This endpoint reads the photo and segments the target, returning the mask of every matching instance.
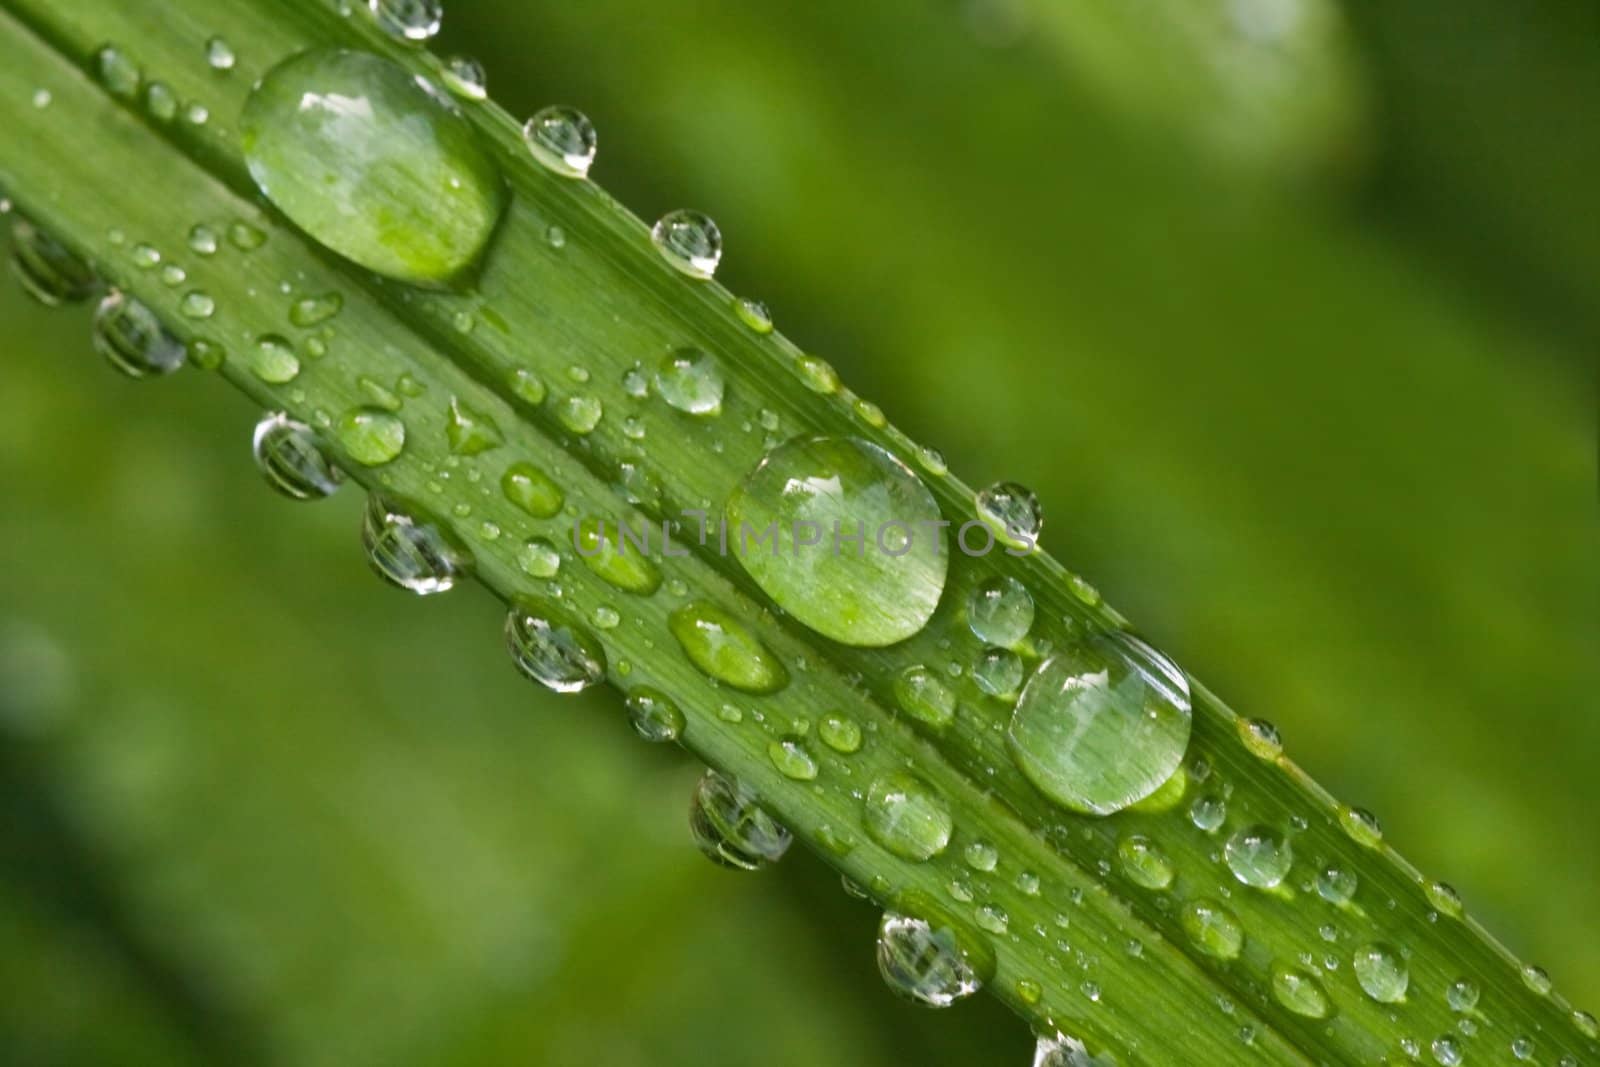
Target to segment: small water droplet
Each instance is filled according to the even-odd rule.
[[[220,36],[213,36],[205,44],[205,55],[207,63],[213,70],[221,72],[231,71],[236,65],[237,58],[233,49],[225,39]]]
[[[561,559],[559,552],[549,541],[541,538],[534,538],[526,541],[517,556],[518,565],[524,573],[536,578],[547,579],[555,576],[560,569]]]
[[[586,435],[597,427],[603,415],[603,405],[599,399],[583,393],[563,398],[555,408],[557,419],[566,429],[575,434]]]
[[[170,288],[175,288],[187,280],[187,271],[181,265],[169,263],[161,268],[160,278],[164,285]]]
[[[1043,520],[1042,509],[1036,495],[1025,487],[1013,482],[1001,482],[990,486],[976,494],[976,513],[994,532],[1001,541],[1016,548],[1031,550],[1035,547],[1042,529]]]
[[[792,843],[792,835],[763,809],[755,792],[743,783],[709,769],[698,784],[693,795],[690,814],[691,831],[696,844],[704,854],[718,864],[732,868],[753,871],[781,859]]]
[[[1446,1001],[1452,1011],[1463,1014],[1473,1011],[1477,1004],[1480,996],[1478,987],[1469,979],[1462,977],[1452,982],[1446,991]]]
[[[116,290],[112,290],[103,298],[94,315],[92,336],[94,348],[116,369],[134,379],[169,374],[185,361],[185,348],[161,323],[155,313],[142,303]]]
[[[980,928],[992,934],[1001,935],[1005,934],[1009,925],[1009,916],[1003,907],[990,903],[986,903],[977,907],[974,911],[974,920]]]
[[[541,379],[531,371],[524,368],[516,368],[509,374],[508,381],[515,395],[530,406],[537,406],[542,404],[547,394],[547,390]]]
[[[1269,889],[1280,885],[1291,868],[1293,860],[1292,847],[1286,839],[1274,829],[1260,824],[1237,831],[1226,843],[1224,850],[1227,866],[1239,882],[1252,887]]]
[[[206,370],[217,370],[224,364],[226,356],[225,350],[220,344],[203,338],[197,338],[188,345],[188,359],[195,367]]]
[[[249,368],[260,380],[269,384],[285,384],[297,377],[301,368],[299,359],[292,344],[284,337],[274,334],[267,334],[258,338],[254,346],[247,350]]]
[[[446,420],[446,434],[448,445],[452,453],[465,456],[475,456],[500,446],[505,440],[498,426],[491,417],[469,406],[458,398],[453,397],[447,409]]]
[[[1541,967],[1534,965],[1526,965],[1521,972],[1524,983],[1529,990],[1540,996],[1548,995],[1552,989],[1552,982],[1547,972]]]
[[[1033,624],[1035,609],[1032,597],[1021,583],[1011,577],[995,576],[986,580],[973,590],[967,605],[967,619],[969,627],[978,638],[988,644],[1009,648],[1017,645],[1026,637]]]
[[[210,114],[208,108],[198,102],[191,102],[184,108],[184,120],[195,126],[204,126],[209,120]]]
[[[1519,1035],[1510,1043],[1510,1050],[1515,1058],[1520,1061],[1526,1061],[1532,1057],[1535,1046],[1531,1038],[1526,1035]]]
[[[842,754],[851,754],[858,751],[862,744],[862,732],[860,726],[852,719],[838,712],[830,712],[823,715],[818,724],[818,735],[827,746]]]
[[[1243,927],[1232,913],[1216,901],[1203,899],[1188,903],[1182,911],[1180,922],[1186,934],[1201,953],[1222,960],[1231,960],[1239,957],[1244,941]]]
[[[998,851],[989,841],[977,840],[970,843],[963,851],[963,857],[968,866],[980,872],[991,872],[995,870],[999,857]]]
[[[263,230],[244,221],[234,221],[228,225],[227,234],[229,243],[239,251],[248,253],[260,248],[266,242],[267,236]]]
[[[665,260],[681,272],[694,278],[711,279],[718,267],[723,250],[721,233],[715,223],[707,216],[695,211],[680,209],[669,213],[658,220],[652,229],[651,238]]]
[[[587,516],[576,527],[574,537],[575,548],[580,558],[591,571],[616,588],[637,596],[652,596],[662,583],[659,569],[644,553],[643,539],[634,539],[618,524]]]
[[[219,247],[219,240],[215,231],[204,224],[196,224],[189,232],[187,240],[188,247],[196,254],[207,257],[214,255]]]
[[[1372,999],[1380,1003],[1398,1003],[1404,1000],[1409,983],[1409,970],[1404,958],[1398,950],[1386,944],[1375,943],[1364,946],[1355,952],[1352,959],[1353,970],[1362,989]]]
[[[823,395],[830,395],[838,391],[841,386],[839,376],[831,364],[817,356],[803,355],[796,359],[796,366],[800,373],[803,383],[813,391]]]
[[[296,55],[273,68],[253,89],[240,118],[240,139],[251,176],[262,193],[308,235],[335,252],[382,275],[423,285],[441,285],[476,261],[497,224],[508,196],[498,168],[481,146],[474,128],[440,95],[398,64],[369,53],[314,48]],[[372,0],[401,10],[429,6],[419,0]]]
[[[442,76],[445,84],[451,91],[464,98],[476,101],[484,100],[487,96],[487,74],[483,64],[473,58],[460,55],[455,55],[448,58],[443,65]]]
[[[943,1008],[982,989],[985,976],[974,958],[976,938],[964,936],[953,922],[918,918],[890,911],[884,913],[878,932],[877,957],[880,970],[889,988],[897,994],[930,1007]],[[992,975],[992,966],[984,968]]]
[[[1142,835],[1129,835],[1118,842],[1117,853],[1120,867],[1129,880],[1144,888],[1162,890],[1171,885],[1175,872],[1172,862],[1150,839]]]
[[[1014,698],[1021,687],[1024,676],[1024,666],[1020,657],[1010,649],[990,647],[980,653],[972,668],[972,678],[979,689],[991,696],[1008,700]]]
[[[1375,848],[1382,842],[1383,831],[1375,815],[1365,809],[1341,805],[1338,810],[1338,816],[1341,827],[1350,838],[1366,848]]]
[[[681,348],[664,358],[654,376],[656,391],[668,405],[681,413],[699,416],[715,416],[720,414],[725,385],[720,367],[713,357],[696,348]]]
[[[128,55],[113,45],[106,45],[97,52],[94,61],[95,76],[111,95],[127,100],[132,100],[137,96],[142,82],[142,76],[138,66]]]
[[[368,7],[379,26],[394,37],[411,42],[423,42],[435,36],[441,27],[443,10],[441,0],[368,0]]]
[[[1224,798],[1211,794],[1197,798],[1191,806],[1189,812],[1190,821],[1199,829],[1207,833],[1215,832],[1224,823],[1226,816],[1226,803]]]
[[[1095,636],[1048,659],[1030,679],[1011,718],[1007,736],[1012,757],[1028,779],[1048,797],[1071,810],[1109,815],[1152,794],[1178,770],[1188,744],[1192,722],[1187,679],[1170,660],[1140,640],[1119,630]]]
[[[1279,1003],[1293,1013],[1313,1019],[1325,1019],[1331,1014],[1332,1005],[1321,985],[1314,976],[1297,968],[1278,963],[1273,965],[1270,975],[1270,983],[1273,996]]]
[[[147,113],[159,123],[168,123],[174,120],[177,115],[179,101],[171,88],[163,82],[153,81],[146,85],[144,92],[144,102]]]
[[[1358,878],[1354,872],[1338,866],[1331,865],[1324,868],[1317,876],[1316,885],[1319,895],[1331,903],[1341,906],[1349,902],[1353,897],[1358,886]]]
[[[1464,1061],[1459,1044],[1453,1036],[1446,1034],[1434,1039],[1431,1044],[1430,1049],[1435,1060],[1441,1067],[1458,1067]]]
[[[769,309],[760,301],[747,298],[741,298],[734,301],[734,309],[741,321],[754,332],[761,335],[771,334],[774,325]]]
[[[551,224],[545,231],[546,242],[552,249],[559,250],[565,247],[567,243],[567,236],[565,230],[559,225]]]
[[[1054,1034],[1037,1038],[1032,1067],[1115,1067],[1116,1061],[1108,1057],[1091,1056],[1085,1046],[1080,1042],[1064,1035]]]
[[[501,487],[506,499],[535,519],[549,519],[559,513],[564,503],[564,496],[558,484],[539,468],[528,462],[517,462],[508,467],[502,476]]]
[[[1239,719],[1238,724],[1239,736],[1246,749],[1259,758],[1270,761],[1277,760],[1282,753],[1282,741],[1278,729],[1270,722],[1263,719]]]
[[[1454,918],[1460,918],[1463,912],[1463,904],[1457,891],[1446,882],[1432,881],[1424,885],[1424,893],[1431,906],[1444,915]]]
[[[54,307],[87,299],[98,285],[98,279],[90,266],[49,235],[18,214],[13,218],[11,227],[13,242],[12,267],[24,291],[35,300],[47,307]]]
[[[551,604],[531,599],[518,599],[508,612],[505,624],[505,638],[515,666],[530,679],[558,693],[576,693],[599,683],[605,679],[606,656],[603,648],[595,637]]]
[[[686,726],[685,716],[676,703],[664,693],[647,686],[640,686],[629,691],[625,701],[630,723],[637,734],[645,740],[656,743],[675,741],[681,736]]]
[[[706,601],[692,601],[674,611],[668,618],[669,628],[687,657],[704,674],[741,691],[756,694],[767,694],[779,691],[789,683],[788,670],[744,625],[728,612]]]
[[[344,450],[357,462],[367,466],[378,466],[390,462],[400,455],[405,443],[406,435],[405,425],[398,417],[381,409],[355,408],[343,414],[338,422],[337,437]]]
[[[523,128],[523,139],[534,158],[549,170],[565,177],[581,179],[586,177],[597,155],[597,133],[591,121],[578,109],[562,106],[545,107],[527,121]]]
[[[391,584],[419,595],[431,595],[447,591],[473,570],[472,554],[451,532],[418,506],[374,493],[370,495],[362,529],[362,542],[370,563],[377,574]]]
[[[304,297],[295,301],[290,309],[289,318],[292,325],[302,328],[311,328],[336,317],[342,309],[344,297],[336,291],[323,294]]]
[[[32,95],[31,100],[32,106],[36,109],[43,110],[48,108],[51,104],[53,100],[53,94],[47,88],[38,88]]]
[[[931,668],[918,664],[904,669],[894,680],[894,691],[897,703],[906,714],[935,730],[942,730],[954,720],[957,706],[955,694]]]
[[[1600,1022],[1592,1013],[1582,1010],[1573,1010],[1571,1017],[1573,1024],[1584,1036],[1592,1039],[1600,1036]]]
[[[291,419],[285,412],[273,412],[262,416],[253,433],[252,448],[256,464],[272,488],[291,499],[302,500],[323,499],[335,492],[343,481],[343,474],[325,453],[315,432],[309,426]]]
[[[918,778],[904,772],[892,772],[874,780],[867,790],[863,808],[863,823],[869,836],[894,855],[913,861],[925,861],[942,853],[948,845],[953,827],[953,820],[947,802],[934,788]]]
[[[817,761],[806,748],[802,739],[794,736],[787,736],[772,741],[768,747],[769,758],[776,769],[786,777],[800,781],[809,781],[816,778],[819,770]]]

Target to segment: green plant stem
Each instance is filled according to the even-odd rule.
[[[479,577],[502,598],[557,595],[583,612],[610,604],[625,621],[600,635],[617,689],[649,685],[674,696],[689,720],[682,742],[711,766],[747,782],[794,833],[887,907],[922,894],[958,911],[952,885],[1010,916],[991,989],[1039,1030],[1064,1030],[1129,1062],[1237,1063],[1376,1062],[1453,1033],[1469,1048],[1469,1062],[1509,1062],[1512,1039],[1532,1034],[1544,1063],[1597,1051],[1570,1022],[1565,1002],[1527,989],[1517,962],[1471,920],[1437,914],[1420,875],[1385,844],[1364,848],[1340,829],[1337,804],[1284,757],[1260,758],[1240,743],[1238,718],[1198,684],[1183,796],[1104,819],[1073,815],[1044,800],[1012,765],[1002,733],[1010,708],[959,681],[960,714],[942,734],[922,731],[896,712],[892,681],[905,667],[969,656],[962,613],[969,591],[992,574],[1011,574],[1034,592],[1041,636],[1059,644],[1125,622],[1050,557],[955,556],[940,611],[921,635],[883,650],[829,644],[772,610],[735,560],[708,551],[659,561],[668,585],[651,598],[626,595],[570,559],[554,584],[528,578],[515,559],[527,537],[566,543],[575,515],[639,525],[688,508],[718,514],[730,490],[767,450],[767,433],[854,435],[910,458],[917,447],[845,389],[828,396],[808,388],[792,343],[745,327],[720,285],[686,281],[657,256],[644,226],[593,184],[556,178],[529,160],[513,119],[487,104],[468,111],[499,160],[514,197],[481,272],[466,289],[432,292],[381,281],[324,251],[258,200],[236,145],[236,120],[251,84],[275,63],[315,43],[369,49],[432,76],[432,57],[389,41],[360,14],[343,19],[320,5],[179,0],[158,10],[80,0],[3,0],[0,4],[0,183],[27,216],[95,264],[104,279],[155,309],[184,341],[211,340],[231,354],[220,373],[258,402],[320,427],[408,377],[420,391],[404,405],[408,443],[397,461],[374,469],[340,457],[362,485],[426,504],[474,551]],[[789,666],[795,680],[780,693],[754,698],[714,687],[679,654],[665,620],[683,599],[709,599],[734,614]],[[939,789],[955,814],[956,834],[946,852],[920,864],[896,857],[860,831],[860,795],[878,775],[908,768]],[[630,397],[621,382],[628,370],[688,343],[717,354],[728,375],[728,396],[720,419],[700,423]],[[332,292],[344,299],[324,355],[284,386],[263,384],[240,358],[266,333],[309,339],[286,316],[295,297]],[[114,43],[184,100],[204,104],[210,121],[160,123],[110,97],[87,70],[104,44]],[[866,727],[867,744],[847,758],[822,751],[815,782],[789,780],[768,758],[768,744],[831,711],[844,711]],[[1218,856],[1229,833],[1261,822],[1292,835],[1297,862],[1288,880],[1270,893],[1240,886]],[[1223,900],[1246,930],[1243,955],[1223,964],[1197,951],[1179,923],[1185,902]],[[1351,975],[1351,952],[1378,941],[1409,953],[1410,987],[1403,1005],[1375,1004]],[[531,519],[498,493],[499,473],[515,461],[534,461],[562,485],[568,509],[552,520]],[[1270,992],[1275,964],[1316,970],[1335,1010],[1318,1021],[1288,1011]],[[505,443],[469,461],[451,454],[443,427],[452,399],[492,417]],[[1179,872],[1168,891],[1141,889],[1118,864],[1118,844],[1137,833],[1157,843]],[[190,255],[185,236],[197,222],[222,230],[242,220],[268,235],[260,249]],[[1482,989],[1474,1037],[1462,1037],[1444,990],[1463,976]],[[607,414],[590,434],[573,434],[555,414],[565,397],[599,398]],[[944,514],[958,523],[973,515],[973,492],[953,477],[927,478]],[[1312,885],[1328,863],[1356,873],[1360,884],[1351,904],[1330,905]],[[133,262],[131,248],[148,242],[187,273],[175,288]],[[1207,794],[1226,798],[1227,824],[1208,834],[1187,818],[1191,803]],[[226,75],[205,65],[204,43],[215,34],[235,43],[240,62]],[[961,856],[977,840],[993,844],[1001,860],[993,873],[970,869]],[[191,290],[213,297],[216,316],[196,324],[178,310]],[[544,382],[550,397],[529,405],[509,383],[519,370]],[[1022,874],[1038,878],[1037,896],[1018,887]],[[627,470],[642,471],[651,488],[641,494]]]

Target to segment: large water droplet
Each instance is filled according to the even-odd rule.
[[[1397,1003],[1403,1000],[1409,984],[1409,971],[1404,958],[1398,950],[1388,945],[1376,943],[1366,945],[1356,951],[1352,961],[1353,970],[1362,989],[1370,998],[1381,1003]]]
[[[955,923],[941,917],[932,920],[891,911],[884,914],[878,932],[877,957],[880,970],[889,988],[897,994],[930,1007],[943,1008],[980,990],[985,979],[993,973],[992,956],[985,953],[978,938],[967,934]]]
[[[1026,777],[1046,796],[1072,810],[1105,815],[1119,810],[1152,794],[1178,770],[1189,740],[1191,725],[1189,686],[1183,674],[1166,657],[1137,638],[1119,631],[1098,635],[1051,658],[1030,679],[1013,714],[1007,736],[1011,754]]]
[[[1269,889],[1280,885],[1292,867],[1293,853],[1289,842],[1275,830],[1269,827],[1258,825],[1238,830],[1227,842],[1224,849],[1225,859],[1228,867],[1240,883],[1258,888]]]
[[[363,266],[390,277],[421,284],[443,284],[478,259],[507,201],[501,176],[471,127],[443,97],[397,64],[368,53],[316,49],[298,54],[273,68],[252,91],[240,119],[241,141],[253,180],[273,204],[320,243]]]
[[[653,595],[661,584],[661,573],[655,563],[644,554],[644,541],[624,534],[621,525],[588,516],[577,525],[574,539],[576,552],[589,569],[614,587],[639,596]]]
[[[112,290],[101,301],[94,316],[92,337],[94,347],[113,367],[132,378],[140,378],[171,373],[184,363],[185,346],[165,328],[152,310],[142,303],[116,290]]]
[[[943,590],[949,561],[937,501],[912,471],[883,449],[855,438],[814,437],[793,439],[771,450],[731,495],[725,511],[731,542],[745,570],[780,607],[823,636],[851,645],[877,647],[895,643],[920,631],[933,615]]]
[[[430,595],[447,591],[472,570],[474,561],[470,551],[444,526],[431,518],[421,508],[374,493],[370,495],[362,532],[362,541],[370,563],[379,576],[394,585],[420,595]]]
[[[695,278],[708,279],[714,275],[722,254],[722,236],[716,224],[707,216],[698,212],[680,209],[669,213],[656,222],[651,233],[652,240],[667,262],[683,273]]]
[[[1213,900],[1201,899],[1185,905],[1180,917],[1180,923],[1186,934],[1201,953],[1223,960],[1231,960],[1238,957],[1243,947],[1244,931],[1238,919],[1221,904]]]
[[[712,356],[698,349],[682,348],[664,358],[655,375],[656,390],[668,405],[681,412],[699,416],[714,416],[720,413],[725,387],[724,379],[720,367]]]
[[[783,689],[789,682],[788,670],[741,622],[728,612],[706,601],[691,601],[669,615],[669,628],[689,659],[697,668],[710,677],[742,691],[757,694],[768,694]]]
[[[1016,548],[1033,549],[1042,529],[1043,520],[1042,509],[1036,495],[1024,486],[1010,481],[992,485],[976,494],[977,515],[988,524],[1000,540]]]
[[[48,234],[23,217],[15,216],[12,222],[13,253],[11,262],[14,271],[25,292],[43,305],[50,307],[82,301],[92,294],[99,281],[91,267]]]
[[[968,601],[968,626],[978,638],[988,644],[1004,647],[1014,647],[1026,637],[1034,621],[1034,601],[1024,585],[1009,577],[997,576],[986,580],[974,589]]]
[[[606,656],[602,646],[587,629],[568,618],[563,612],[542,601],[523,599],[514,603],[507,615],[505,626],[506,642],[516,667],[529,678],[556,692],[574,694],[605,680]]]
[[[757,794],[743,783],[709,769],[698,784],[693,795],[690,813],[691,832],[700,850],[715,862],[735,869],[754,870],[779,860],[791,845],[792,835],[761,808]]]
[[[597,155],[597,134],[594,126],[582,112],[570,107],[554,106],[542,109],[525,123],[523,130],[523,138],[534,158],[548,169],[566,177],[585,178]]]
[[[863,823],[869,836],[880,845],[897,856],[914,861],[925,861],[942,853],[949,844],[954,821],[946,801],[931,785],[907,773],[892,772],[874,780],[868,788],[863,805]]]
[[[630,723],[639,737],[652,742],[668,742],[678,740],[687,724],[684,714],[675,702],[663,692],[648,686],[639,686],[629,691],[625,701]]]
[[[258,467],[271,487],[286,496],[298,500],[313,500],[326,498],[338,489],[343,480],[343,474],[331,461],[321,446],[315,433],[309,426],[291,419],[285,412],[265,414],[255,427],[253,438],[253,454]]]
[[[436,35],[441,27],[443,11],[441,0],[368,0],[368,7],[378,24],[387,32],[400,39],[415,42],[425,41]]]
[[[1300,969],[1282,964],[1273,964],[1270,975],[1270,983],[1274,999],[1290,1011],[1312,1019],[1325,1019],[1331,1014],[1332,1006],[1328,996],[1314,976]]]

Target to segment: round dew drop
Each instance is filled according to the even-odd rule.
[[[921,631],[936,610],[944,589],[948,565],[946,540],[937,501],[912,471],[891,454],[871,443],[848,437],[805,437],[792,439],[770,450],[732,493],[725,510],[730,545],[747,573],[785,612],[825,637],[857,647],[881,647],[899,642]]]
[[[575,694],[604,680],[606,669],[605,650],[588,630],[567,618],[564,613],[541,601],[519,600],[509,610],[505,624],[505,636],[514,664],[523,674],[554,692]]]
[[[955,694],[931,668],[920,664],[906,668],[894,680],[894,691],[897,703],[906,714],[936,731],[943,729],[954,721],[957,705]]]
[[[658,743],[676,741],[686,728],[686,720],[683,712],[672,699],[660,691],[648,686],[640,686],[628,691],[625,703],[630,723],[637,734],[646,741]]]
[[[469,550],[447,529],[418,507],[396,501],[379,494],[371,494],[363,523],[362,542],[370,563],[376,573],[391,584],[419,595],[431,595],[447,591],[473,570],[474,560]]]
[[[952,924],[934,925],[923,919],[886,911],[880,923],[877,942],[877,958],[880,971],[888,987],[898,995],[930,1007],[944,1008],[979,991],[985,981],[969,956],[970,949]]]
[[[989,648],[982,651],[973,666],[972,677],[979,689],[991,696],[1003,699],[1013,699],[1023,683],[1024,667],[1022,660],[1015,652],[1005,648]]]
[[[1332,1003],[1316,978],[1310,974],[1297,968],[1275,963],[1271,970],[1270,983],[1274,999],[1293,1013],[1313,1019],[1325,1019],[1332,1013]]]
[[[771,333],[774,327],[772,316],[766,305],[760,301],[748,298],[740,298],[735,301],[734,309],[741,321],[750,329],[759,335],[766,335]]]
[[[1026,587],[1014,579],[1006,576],[997,576],[986,580],[974,589],[967,603],[967,624],[977,638],[988,644],[1008,648],[1014,647],[1026,637],[1033,624],[1035,612],[1034,602]]]
[[[1224,853],[1227,866],[1239,882],[1256,888],[1271,889],[1280,885],[1289,872],[1293,861],[1292,847],[1278,832],[1268,827],[1256,825],[1237,831],[1226,843]]]
[[[782,689],[789,683],[789,674],[783,664],[732,614],[706,601],[691,601],[673,612],[668,619],[669,628],[690,662],[707,676],[741,691],[754,694],[770,694]]]
[[[1132,835],[1121,839],[1117,848],[1119,866],[1128,879],[1143,888],[1161,890],[1170,886],[1175,876],[1175,869],[1170,859],[1148,838],[1141,835]]]
[[[442,286],[469,267],[482,253],[508,200],[499,171],[480,144],[475,131],[446,98],[395,63],[368,53],[316,49],[298,54],[275,67],[254,88],[240,117],[241,143],[252,177],[261,192],[299,227],[329,249],[380,274],[416,284]]]
[[[1447,1004],[1452,1011],[1463,1014],[1473,1011],[1477,1005],[1480,995],[1478,987],[1470,980],[1464,977],[1454,980],[1447,989],[1445,997]]]
[[[1353,872],[1341,867],[1329,865],[1317,875],[1316,884],[1317,892],[1324,900],[1341,907],[1352,899],[1358,886],[1358,878]]]
[[[536,519],[548,519],[558,515],[565,502],[564,494],[558,484],[539,468],[530,463],[518,462],[508,467],[502,475],[501,484],[502,491],[507,500],[527,514]]]
[[[1382,841],[1383,833],[1380,823],[1372,813],[1366,809],[1341,805],[1338,810],[1339,822],[1344,831],[1352,840],[1366,848],[1376,848]]]
[[[896,856],[913,861],[925,861],[943,853],[948,846],[953,828],[953,819],[946,801],[932,786],[907,773],[892,772],[873,781],[867,791],[863,804],[863,823],[867,833],[873,840]]]
[[[993,484],[976,495],[976,513],[994,532],[1001,541],[1016,548],[1032,550],[1036,545],[1042,529],[1043,520],[1042,509],[1036,495],[1024,486],[1011,482]]]
[[[545,579],[554,577],[560,570],[561,557],[557,549],[549,541],[542,538],[534,538],[527,541],[517,555],[517,562],[520,569],[531,577]]]
[[[368,7],[380,27],[397,38],[412,42],[424,42],[439,33],[442,22],[442,3],[438,0],[368,0]]]
[[[817,777],[819,770],[817,761],[806,748],[802,739],[791,735],[772,741],[768,747],[769,758],[775,768],[786,777],[798,781],[810,781]]]
[[[330,460],[311,427],[290,418],[285,412],[265,414],[255,427],[252,443],[254,459],[270,487],[287,497],[297,500],[318,500],[332,495],[343,482],[343,474]]]
[[[480,101],[487,97],[487,74],[482,64],[474,58],[456,55],[446,60],[442,72],[443,81],[451,91],[466,99]]]
[[[90,266],[49,235],[21,216],[15,216],[11,225],[13,243],[12,268],[24,291],[43,306],[54,307],[87,299],[99,284],[99,280]]]
[[[1380,1003],[1397,1003],[1403,1001],[1409,984],[1409,972],[1406,962],[1398,950],[1388,945],[1375,943],[1361,947],[1354,953],[1352,964],[1358,983],[1367,996]]]
[[[1451,1035],[1445,1034],[1435,1039],[1430,1046],[1430,1050],[1436,1062],[1442,1067],[1458,1067],[1463,1061],[1463,1055],[1456,1039]]]
[[[258,338],[254,346],[247,350],[247,364],[258,379],[269,384],[287,384],[299,375],[301,364],[293,346],[286,338],[275,334],[269,334]]]
[[[1102,815],[1114,813],[1154,793],[1178,770],[1188,744],[1191,727],[1190,693],[1186,677],[1165,656],[1133,636],[1115,631],[1095,636],[1050,658],[1029,679],[1011,719],[1007,735],[1011,755],[1026,778],[1047,797],[1070,810]]]
[[[654,379],[657,392],[666,403],[677,411],[691,415],[708,417],[720,414],[725,388],[723,375],[715,359],[706,353],[694,348],[682,348],[665,357],[657,371]]]
[[[554,106],[542,109],[526,122],[523,128],[523,139],[533,157],[550,171],[565,177],[581,179],[586,177],[597,155],[597,133],[592,123],[582,112],[570,107]]]
[[[652,241],[667,262],[682,273],[697,279],[711,279],[720,263],[723,248],[720,230],[708,216],[694,211],[681,209],[670,212],[655,223],[651,233]]]
[[[236,64],[236,53],[225,39],[219,36],[213,36],[206,42],[205,53],[207,64],[214,70],[220,72],[231,71]]]
[[[1235,916],[1218,902],[1204,899],[1186,904],[1180,916],[1180,923],[1185,933],[1201,953],[1218,959],[1229,960],[1237,958],[1242,950],[1244,939],[1243,927]]]
[[[691,803],[690,826],[695,843],[706,856],[720,865],[736,869],[753,871],[781,859],[792,843],[792,834],[762,809],[754,791],[739,781],[709,769],[696,786]]]
[[[818,724],[818,735],[827,746],[837,752],[844,754],[852,754],[860,750],[863,738],[861,728],[853,719],[836,712],[824,714]]]
[[[115,368],[127,376],[137,379],[171,373],[184,363],[186,353],[184,345],[165,329],[153,311],[142,303],[116,290],[112,290],[101,301],[94,316],[92,337],[94,348]]]
[[[404,446],[406,437],[405,424],[396,416],[380,409],[363,407],[350,410],[340,417],[336,432],[340,443],[351,458],[365,466],[379,466],[392,461],[399,456]]]
[[[1251,753],[1264,760],[1273,761],[1281,756],[1283,747],[1280,733],[1274,724],[1264,719],[1241,719],[1238,723],[1239,734],[1242,742]]]

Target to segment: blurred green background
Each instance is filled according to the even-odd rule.
[[[1596,503],[1596,353],[1599,349],[1600,5],[1417,0],[1328,10],[1299,0],[1153,3],[1116,18],[1048,0],[814,0],[808,4],[454,1],[440,47],[482,57],[499,101],[520,114],[557,99],[587,109],[602,133],[597,178],[645,218],[684,204],[712,212],[728,237],[723,280],[772,304],[780,326],[976,483],[1007,477],[1035,486],[1047,506],[1046,544],[1242,712],[1275,720],[1295,757],[1341,797],[1377,810],[1398,848],[1462,890],[1470,908],[1580,1006],[1600,1007],[1595,806],[1600,799],[1600,542]],[[881,987],[870,955],[875,916],[807,854],[754,878],[712,868],[689,845],[685,821],[693,761],[633,741],[615,697],[547,698],[508,669],[492,600],[476,588],[424,603],[374,581],[358,551],[359,494],[304,508],[273,497],[251,468],[249,405],[207,375],[129,383],[89,353],[86,314],[40,309],[0,286],[6,368],[0,403],[0,1060],[25,1064],[1024,1064],[1031,1040],[988,1001],[933,1015],[894,1001]]]

